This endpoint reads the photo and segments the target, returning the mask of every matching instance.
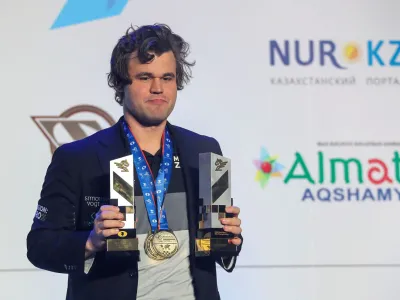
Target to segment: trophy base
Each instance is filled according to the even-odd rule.
[[[195,241],[195,256],[197,257],[212,256],[216,257],[233,256],[237,256],[237,245],[232,244],[230,240],[234,238],[234,234],[226,232],[221,229],[203,229],[198,231],[197,237]]]
[[[115,235],[111,236],[106,239],[106,251],[108,252],[121,251],[139,251],[138,243],[138,239],[136,236],[136,229],[121,229],[117,235]]]

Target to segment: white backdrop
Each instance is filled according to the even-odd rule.
[[[225,155],[232,159],[234,204],[241,206],[245,244],[234,273],[228,274],[219,269],[219,284],[223,299],[323,300],[344,299],[399,299],[400,289],[395,280],[400,276],[400,239],[398,235],[400,203],[400,163],[393,159],[400,146],[398,119],[400,76],[399,2],[394,0],[372,1],[270,0],[232,1],[151,1],[129,1],[119,15],[74,25],[50,29],[67,0],[18,1],[2,0],[0,4],[1,45],[0,50],[0,97],[2,103],[0,132],[3,140],[1,150],[4,168],[1,177],[3,195],[1,224],[0,271],[1,299],[55,300],[65,298],[66,276],[35,269],[26,258],[25,238],[32,222],[45,172],[51,157],[49,138],[44,128],[49,128],[49,118],[59,121],[62,113],[77,106],[90,105],[105,112],[115,121],[121,115],[121,108],[113,99],[113,90],[108,87],[106,80],[112,48],[130,24],[137,25],[166,23],[191,44],[191,59],[196,59],[192,83],[181,92],[170,122],[219,139]],[[264,189],[256,179],[257,168],[253,161],[259,160],[262,146],[282,164],[281,177],[271,177]],[[64,116],[63,122],[74,120],[96,121],[102,129],[110,124],[103,117],[90,111]],[[74,140],[59,122],[50,136],[59,143]],[[88,1],[70,1],[69,5],[77,3],[82,6],[72,16],[80,17],[96,10]],[[80,124],[85,135],[94,133],[93,123]],[[289,57],[289,65],[283,65],[278,52]],[[385,177],[393,180],[379,185],[373,182]],[[339,69],[332,64],[332,57],[346,69]],[[311,56],[310,65],[302,66],[297,61],[307,61]],[[315,183],[305,180],[307,170]],[[349,170],[343,167],[349,158]],[[274,54],[275,64],[270,63]]]

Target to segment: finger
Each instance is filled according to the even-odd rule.
[[[118,234],[119,230],[120,229],[115,229],[115,228],[113,229],[108,229],[101,231],[101,235],[105,238]]]
[[[231,243],[237,246],[241,245],[242,241],[240,238],[236,237],[235,238],[230,240]]]
[[[227,206],[225,209],[227,213],[231,213],[235,215],[237,217],[240,213],[240,208],[235,206]]]
[[[122,220],[124,218],[123,214],[118,212],[112,211],[104,211],[100,213],[97,218],[98,221],[109,220],[117,219]]]
[[[103,222],[99,222],[98,224],[98,228],[102,230],[106,229],[115,228],[121,228],[125,225],[122,221],[116,220],[104,220]]]
[[[119,207],[115,206],[107,205],[103,205],[103,207],[102,205],[97,213],[96,212],[96,217],[97,217],[103,213],[104,212],[105,212],[109,211],[118,213],[120,211]]]
[[[221,224],[235,226],[240,226],[241,224],[241,219],[240,219],[236,217],[232,218],[227,218],[221,219]]]
[[[110,211],[119,212],[119,208],[118,206],[106,205],[102,205],[100,208],[101,213],[103,211]]]
[[[233,233],[234,234],[240,234],[242,231],[241,227],[235,226],[224,226],[224,231]]]

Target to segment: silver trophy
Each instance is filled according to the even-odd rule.
[[[136,236],[136,217],[134,195],[134,170],[133,155],[130,155],[110,161],[110,205],[118,206],[124,217],[123,221],[125,225],[119,231],[117,235],[110,236],[106,239],[107,251],[138,251],[138,240]]]
[[[234,234],[224,231],[223,226],[220,220],[223,218],[230,218],[234,216],[226,212],[225,208],[234,204],[231,195],[231,161],[230,159],[214,153],[201,153],[199,157],[199,219],[195,247],[196,256],[230,256],[235,255],[237,249],[235,245],[231,243],[231,239],[234,238]]]

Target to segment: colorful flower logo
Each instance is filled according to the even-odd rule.
[[[282,177],[281,171],[284,169],[284,166],[277,162],[278,156],[270,156],[266,148],[262,147],[261,150],[260,160],[255,160],[254,163],[257,169],[256,178],[255,178],[260,184],[264,189],[271,177]]]

